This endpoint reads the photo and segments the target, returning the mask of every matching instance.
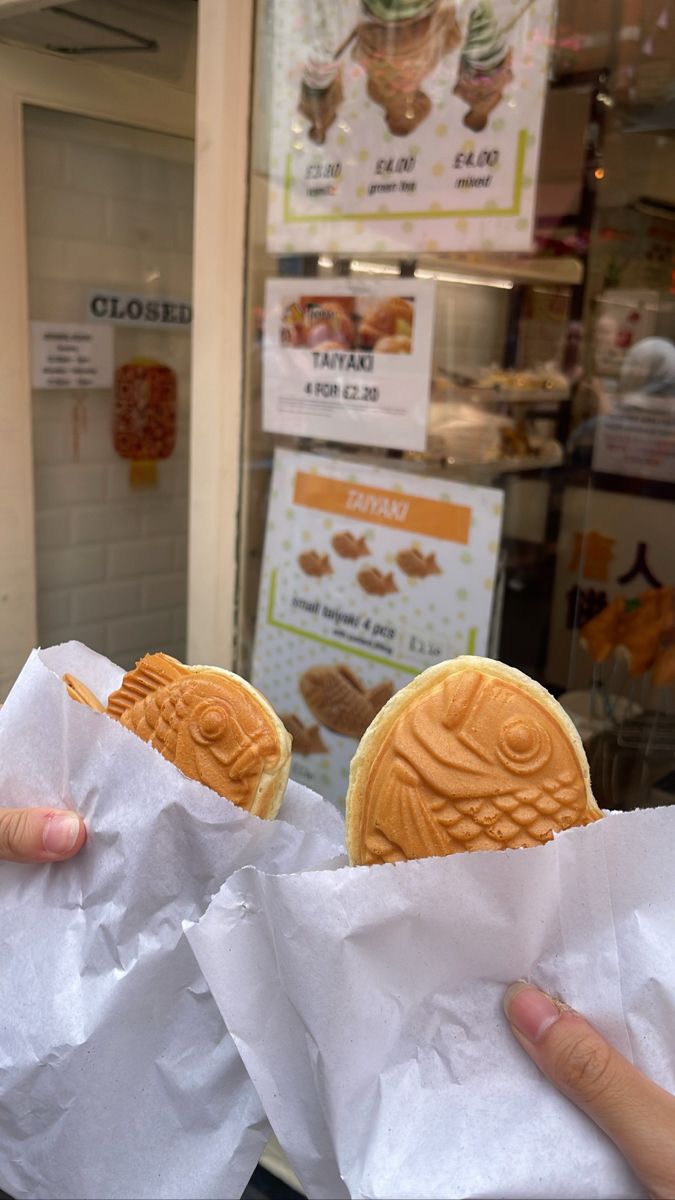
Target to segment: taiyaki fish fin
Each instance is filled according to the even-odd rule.
[[[413,774],[406,765],[397,764],[388,794],[386,813],[389,833],[376,822],[374,835],[382,834],[397,848],[396,859],[407,859],[419,857],[419,846],[424,845],[429,856],[447,854],[451,839],[447,831],[434,820],[418,791],[418,781],[413,782]],[[370,850],[376,852],[376,844],[371,847],[369,837],[366,842]]]
[[[182,679],[189,674],[189,670],[174,658],[160,652],[147,655],[137,662],[136,667],[125,675],[120,687],[109,696],[106,712],[117,719],[121,719],[124,713],[136,704],[161,688]]]
[[[104,707],[95,695],[88,687],[75,677],[67,673],[63,675],[63,681],[66,687],[67,692],[71,699],[83,704],[98,712],[104,712]]]
[[[434,551],[426,556],[425,563],[426,574],[442,574],[441,570],[436,560],[436,556]]]
[[[366,541],[365,536],[362,536],[355,540],[355,548],[358,556],[364,556],[369,555],[370,551]]]
[[[367,692],[367,699],[377,713],[391,697],[394,692],[394,685],[389,681],[383,681],[372,688]]]
[[[332,574],[333,571],[329,555],[325,554],[326,555],[321,556],[319,561],[321,572],[324,574]]]
[[[382,583],[385,593],[394,593],[399,591],[393,577],[393,572],[389,572],[382,577]]]

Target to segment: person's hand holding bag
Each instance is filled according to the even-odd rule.
[[[86,840],[86,827],[81,817],[76,812],[45,807],[29,808],[0,808],[0,860],[28,863],[47,863],[69,859],[79,852]]]
[[[675,1097],[658,1086],[630,1063],[580,1015],[531,985],[520,981],[512,985],[505,995],[504,1006],[511,1028],[520,1044],[539,1068],[564,1095],[584,1111],[610,1137],[654,1200],[671,1200],[675,1195]]]

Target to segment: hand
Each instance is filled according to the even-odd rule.
[[[504,997],[504,1007],[514,1035],[528,1055],[559,1090],[592,1118],[599,1127],[610,1137],[654,1200],[671,1200],[675,1195],[675,1098],[652,1082],[610,1045],[582,1016],[530,985],[521,982],[512,985]]]
[[[18,809],[0,808],[0,859],[17,862],[53,862],[71,858],[82,848],[86,839],[86,827],[81,817],[72,811],[47,808],[28,808]]]

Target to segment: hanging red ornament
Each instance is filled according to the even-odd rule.
[[[176,375],[170,368],[150,359],[137,358],[117,369],[115,380],[115,399],[113,433],[115,450],[123,458],[130,460],[130,482],[132,487],[156,487],[157,477],[156,461],[170,457],[174,449],[176,438]]]

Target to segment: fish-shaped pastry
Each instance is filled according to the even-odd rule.
[[[329,555],[328,554],[320,555],[316,551],[313,550],[299,554],[298,561],[302,571],[306,574],[313,577],[320,577],[333,573]]]
[[[290,768],[291,738],[265,697],[241,677],[217,667],[189,667],[162,652],[146,655],[125,675],[119,688],[109,696],[105,712],[152,746],[183,773],[258,816],[270,819],[277,815],[284,793]],[[69,675],[68,691],[74,698],[93,706],[85,694],[90,690]]]
[[[333,536],[331,543],[336,553],[341,557],[349,559],[356,559],[360,557],[369,555],[370,552],[364,535],[357,538],[349,531],[343,531]]]
[[[549,841],[556,832],[598,820],[603,816],[591,793],[589,769],[581,741],[569,717],[545,689],[515,669],[487,659],[465,656],[427,669],[393,697],[368,728],[352,761],[346,807],[348,850],[352,864],[372,864],[451,854],[460,851],[530,847]]]
[[[410,577],[424,578],[430,575],[442,573],[434,552],[424,555],[416,547],[407,550],[400,551],[396,559],[397,564],[402,571]]]
[[[625,603],[623,597],[619,596],[581,627],[580,634],[580,644],[594,662],[600,663],[606,660],[616,647],[620,632],[620,626],[625,610]]]
[[[328,749],[323,741],[318,724],[310,725],[305,725],[296,714],[281,714],[281,718],[292,739],[293,752],[305,756],[318,753],[327,753]]]
[[[300,677],[299,686],[305,702],[315,718],[327,728],[339,734],[358,739],[382,707],[393,694],[394,688],[392,682],[384,681],[369,690],[354,672],[346,665],[331,666],[317,666],[310,668]]]
[[[393,578],[393,572],[388,572],[384,575],[377,567],[367,567],[358,572],[357,579],[360,585],[368,594],[382,596],[389,594],[398,592],[399,590]]]
[[[652,667],[664,636],[669,635],[675,627],[675,591],[671,588],[648,589],[641,594],[635,607],[628,603],[627,610],[620,623],[617,648],[617,653],[627,660],[631,677],[641,676]]]

